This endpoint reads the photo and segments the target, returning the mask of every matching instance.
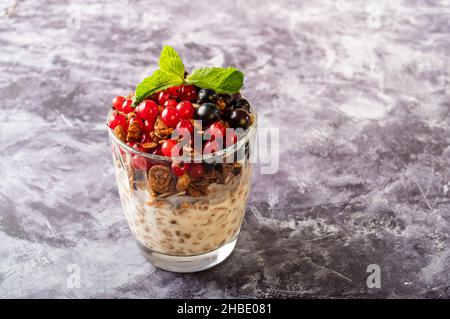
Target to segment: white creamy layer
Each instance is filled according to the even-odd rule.
[[[153,251],[174,255],[195,255],[207,252],[218,248],[234,239],[238,234],[244,215],[247,200],[250,189],[251,174],[252,170],[251,164],[244,164],[241,173],[230,181],[228,185],[210,184],[208,195],[203,197],[192,197],[184,195],[175,195],[165,198],[153,198],[148,190],[148,185],[145,178],[135,184],[135,190],[131,189],[127,171],[121,167],[116,166],[116,175],[120,196],[128,223],[133,234],[141,244]]]

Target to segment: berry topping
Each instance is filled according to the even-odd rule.
[[[234,95],[228,94],[220,94],[219,97],[219,101],[223,101],[225,105],[225,110],[230,110],[233,108],[235,101]]]
[[[250,106],[249,102],[245,99],[243,98],[239,98],[241,99],[236,100],[235,105],[235,109],[237,109],[241,108],[247,111],[248,112],[250,112]]]
[[[125,129],[127,126],[127,121],[125,116],[117,112],[112,112],[114,113],[111,113],[108,119],[108,125],[111,129],[115,129],[118,125],[122,126]]]
[[[155,148],[155,149],[151,151],[151,154],[160,156],[164,156],[164,154],[162,152],[161,147],[159,147]]]
[[[144,133],[152,133],[150,132],[154,131],[154,122],[146,121],[145,120],[143,129]]]
[[[243,163],[235,162],[245,158],[249,159],[250,142],[238,141],[237,128],[246,129],[255,121],[249,101],[237,93],[243,87],[244,73],[232,67],[225,68],[215,67],[198,68],[188,74],[177,52],[169,46],[165,46],[159,60],[159,69],[140,83],[132,93],[114,97],[107,124],[112,135],[113,160],[118,164],[116,169],[125,170],[124,178],[128,179],[133,190],[143,190],[153,198],[157,197],[163,201],[170,196],[183,196],[180,203],[184,203],[184,197],[203,197],[207,200],[214,197],[217,192],[224,192],[227,197],[229,191],[236,194],[236,202],[245,203],[248,191],[235,192],[235,185],[243,182],[247,184],[249,176]],[[233,154],[220,155],[227,163],[205,163],[217,159],[225,147]],[[172,225],[183,223],[180,219],[173,218],[169,220]],[[205,162],[191,163],[203,154]],[[234,235],[234,229],[226,230],[230,238]],[[241,146],[245,152],[239,154],[236,143]],[[169,252],[176,252],[178,248],[174,246]],[[146,203],[153,207],[153,200]],[[241,214],[241,206],[235,214]],[[186,198],[186,202],[191,203],[191,199]],[[184,236],[183,242],[190,237]],[[161,156],[160,160],[153,157]],[[192,240],[197,240],[194,234]]]
[[[168,99],[170,100],[165,101],[163,105],[165,107],[171,107],[176,108],[178,103],[177,101],[173,99]]]
[[[147,170],[149,166],[148,163],[147,159],[141,156],[137,155],[135,155],[132,159],[132,164],[134,169],[141,170]]]
[[[179,117],[183,119],[190,119],[192,118],[195,111],[195,109],[190,101],[183,101],[179,103],[178,103],[176,107]]]
[[[179,93],[180,87],[181,86],[174,86],[172,87],[171,87],[167,89],[166,88],[166,93],[168,93],[171,97],[176,98],[178,97],[180,92]]]
[[[230,110],[224,110],[220,115],[220,119],[225,122],[228,122],[232,111]]]
[[[130,113],[130,112],[134,111],[134,107],[133,109],[132,104],[133,103],[132,99],[126,99],[123,103],[122,108],[122,112],[126,114]]]
[[[166,140],[162,143],[161,148],[161,154],[167,157],[173,157],[180,156],[180,150],[178,146],[177,147],[177,143],[175,140],[169,139],[171,140]]]
[[[229,118],[229,123],[230,127],[235,128],[240,128],[247,129],[250,124],[251,121],[249,113],[243,109],[237,109],[233,111],[232,111]]]
[[[192,163],[190,166],[189,171],[189,175],[193,178],[199,178],[203,176],[205,172],[204,169],[203,165],[199,163]]]
[[[238,92],[238,93],[233,94],[233,98],[236,100],[240,99],[242,96],[240,95],[242,94]]]
[[[157,101],[159,105],[164,105],[165,102],[171,98],[170,94],[166,92],[162,91],[158,94],[157,99]]]
[[[136,108],[136,113],[138,117],[146,121],[153,122],[155,121],[157,116],[158,116],[158,107],[156,103],[154,101],[150,100],[144,100],[143,102],[139,104]]]
[[[192,85],[182,85],[180,89],[180,93],[179,96],[180,100],[195,101],[197,98],[197,92],[196,88]]]
[[[219,151],[222,150],[222,146],[216,141],[209,141],[207,142],[206,142],[204,147],[203,150],[203,154],[206,155],[214,153]]]
[[[201,120],[203,126],[208,126],[213,123],[219,120],[220,116],[220,114],[219,110],[215,104],[209,103],[204,103],[197,108],[195,114],[195,119]]]
[[[213,90],[209,89],[201,89],[198,93],[197,102],[198,104],[202,104],[207,102],[214,103],[214,104],[218,102],[218,96]]]
[[[184,173],[188,171],[190,166],[188,163],[184,163],[182,162],[180,163],[172,162],[171,166],[172,170],[175,176],[179,177],[183,175],[184,175]]]
[[[214,140],[218,139],[222,141],[225,139],[226,132],[226,128],[219,122],[214,122],[205,132],[211,136],[211,139],[209,140]]]
[[[122,106],[125,101],[125,98],[122,96],[117,96],[113,98],[112,103],[113,108],[118,111],[122,111]]]
[[[225,142],[225,147],[229,147],[237,143],[238,138],[234,131],[230,129],[228,129],[226,133]]]
[[[176,108],[171,107],[167,107],[162,111],[161,115],[161,119],[164,123],[166,125],[169,127],[175,127],[179,121],[179,119]]]
[[[190,120],[185,119],[181,119],[177,125],[176,124],[176,129],[179,135],[183,138],[187,136],[188,136],[192,137],[194,132],[194,127]]]

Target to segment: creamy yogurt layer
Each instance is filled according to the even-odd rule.
[[[146,180],[145,173],[141,175],[137,182],[134,178],[130,184],[129,172],[119,163],[116,167],[116,177],[121,200],[129,226],[133,234],[140,244],[152,251],[172,255],[186,256],[202,254],[214,250],[235,239],[239,231],[244,215],[247,199],[249,194],[252,169],[251,164],[244,164],[240,173],[229,180],[228,184],[211,184],[206,195],[201,197],[193,197],[182,194],[175,194],[164,198],[154,197]]]

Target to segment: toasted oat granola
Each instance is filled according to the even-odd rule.
[[[154,191],[160,193],[166,193],[170,190],[170,186],[172,179],[172,175],[169,168],[164,165],[156,165],[151,167],[148,173],[149,187]]]

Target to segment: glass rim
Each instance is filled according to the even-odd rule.
[[[236,143],[217,152],[204,155],[196,155],[186,158],[180,155],[180,159],[185,162],[184,160],[187,159],[192,163],[195,162],[201,162],[217,158],[226,157],[226,156],[234,153],[249,141],[251,137],[255,134],[257,127],[257,123],[258,117],[256,112],[254,108],[249,101],[250,107],[250,114],[252,117],[253,121],[252,125],[247,128],[244,132],[244,134]],[[140,156],[144,157],[148,159],[160,161],[172,161],[172,158],[161,155],[157,155],[144,152],[134,149],[118,138],[114,132],[114,130],[107,126],[108,134],[112,141],[118,144],[123,148],[130,153],[136,154]],[[107,124],[110,115],[115,110],[109,110],[107,117]]]

